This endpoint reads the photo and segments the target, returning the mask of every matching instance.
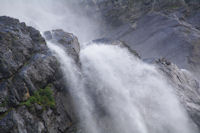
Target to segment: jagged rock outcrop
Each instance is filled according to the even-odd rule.
[[[70,33],[68,33],[62,30],[63,29],[58,29],[56,30],[48,31],[44,32],[44,37],[45,35],[46,40],[52,43],[54,43],[61,46],[65,49],[66,49],[67,53],[73,58],[77,61],[78,61],[78,55],[80,51],[80,47],[77,37]]]
[[[73,102],[63,83],[62,73],[59,68],[59,63],[48,49],[44,39],[37,30],[22,23],[16,19],[5,17],[0,17],[0,132],[7,133],[40,133],[44,132],[57,133],[72,133],[76,127],[76,117],[73,107]],[[200,41],[199,0],[186,1],[182,0],[171,1],[161,0],[137,0],[133,1],[127,0],[92,0],[91,6],[96,6],[96,12],[101,12],[106,19],[108,23],[115,27],[107,30],[104,35],[112,39],[105,39],[95,40],[94,42],[101,42],[115,44],[119,43],[126,46],[130,50],[137,55],[134,49],[136,49],[143,59],[150,60],[160,57],[165,57],[182,68],[187,68],[194,71],[200,71]],[[194,122],[200,127],[200,117],[199,113],[200,109],[200,98],[199,83],[185,71],[181,70],[175,65],[165,60],[161,60],[157,62],[161,71],[168,76],[169,82],[173,83],[180,100],[187,110]],[[79,63],[78,54],[80,50],[78,40],[73,34],[64,32],[63,30],[54,30],[43,33],[49,42],[58,44],[65,48],[68,54]],[[40,92],[47,89],[48,93],[52,91],[53,100],[48,98],[44,100],[51,100],[49,104],[37,103],[45,99],[40,99]],[[122,41],[112,41],[118,39]]]
[[[46,132],[55,133],[68,132],[72,128],[75,121],[75,117],[72,104],[73,103],[68,92],[64,88],[62,76],[59,67],[59,63],[48,49],[45,41],[38,30],[28,26],[24,23],[20,23],[19,20],[4,16],[0,18],[0,133],[39,133]],[[68,41],[67,45],[75,46],[79,46],[77,38],[69,34],[69,36],[65,36],[64,40]],[[69,51],[69,53],[78,56],[76,51]]]
[[[199,83],[190,72],[184,69],[180,69],[174,64],[170,62],[163,58],[156,61],[156,63],[161,72],[166,76],[169,82],[169,84],[173,85],[174,90],[175,90],[178,97],[180,101],[185,108],[192,119],[198,126],[199,128],[200,126],[200,113],[199,115],[200,109],[200,85]]]

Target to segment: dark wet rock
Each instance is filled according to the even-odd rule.
[[[20,23],[18,20],[9,18],[10,17],[0,17],[0,44],[0,79],[8,78],[15,74],[26,62],[26,61],[30,59],[33,54],[38,51],[42,51],[43,49],[43,45],[45,45],[45,40],[41,37],[40,36],[41,40],[35,40],[34,38],[33,31],[29,32],[29,29],[31,29],[31,27],[26,27],[25,23]],[[39,31],[35,30],[34,32],[36,32],[34,34],[39,34]]]
[[[13,113],[15,112],[11,111],[9,112],[5,114],[4,113],[4,117],[0,119],[0,131],[3,133],[9,133],[12,129],[14,126],[15,122],[13,118]]]
[[[182,104],[184,105],[194,122],[200,127],[200,92],[199,83],[188,71],[180,69],[170,61],[174,62],[181,68],[187,68],[194,71],[200,71],[200,41],[199,0],[176,0],[174,1],[160,0],[86,0],[83,5],[95,6],[92,11],[96,13],[101,13],[111,27],[104,34],[107,38],[98,39],[93,41],[93,43],[109,43],[116,45],[125,46],[135,54],[140,53],[142,59],[152,63],[155,58],[164,57],[171,61],[163,59],[158,60],[157,64],[162,72],[167,75],[169,81],[173,84]],[[0,132],[7,133],[41,133],[45,132],[56,133],[69,133],[77,131],[76,115],[73,106],[73,102],[69,94],[66,90],[65,82],[57,60],[48,49],[45,40],[37,30],[28,26],[24,23],[20,23],[19,20],[4,16],[0,18]],[[60,29],[45,32],[44,35],[48,42],[57,44],[66,49],[67,53],[73,57],[77,62],[80,49],[77,37]],[[56,104],[54,108],[49,107],[44,109],[42,106],[36,103],[29,107],[22,104],[28,100],[37,90],[45,88],[49,84],[53,85],[51,87]]]
[[[41,36],[40,32],[32,27],[25,26],[25,23],[20,23],[19,20],[4,16],[0,18],[0,132],[5,133],[44,133],[42,132],[59,133],[68,132],[68,128],[76,122],[71,99],[69,93],[63,88],[67,88],[63,84],[63,79],[61,71],[59,68],[60,65],[57,60],[54,56],[48,49],[45,39]],[[36,103],[33,104],[29,107],[24,104],[37,90],[43,89],[51,83],[51,88],[50,88],[53,92],[53,97],[55,100],[55,108],[48,107],[44,108],[43,106]],[[64,48],[68,49],[73,50],[73,55],[78,57],[79,48],[79,44],[77,39],[74,35],[65,32],[61,30],[52,31],[54,39],[60,43]]]
[[[44,32],[44,37],[45,35],[46,40],[52,43],[54,43],[58,45],[61,45],[65,50],[66,48],[67,53],[77,61],[78,61],[78,56],[76,55],[78,55],[80,51],[80,47],[77,37],[70,33],[68,33],[64,31],[61,29],[55,29],[57,30],[48,31]]]
[[[199,8],[200,6],[200,1],[198,0],[185,0],[185,1],[188,5],[189,6],[193,7],[194,8]]]

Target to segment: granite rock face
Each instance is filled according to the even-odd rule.
[[[78,38],[72,34],[66,32],[61,29],[55,29],[57,30],[48,31],[44,32],[44,37],[45,35],[46,40],[52,43],[54,43],[61,46],[62,47],[63,47],[68,54],[77,61],[78,61],[78,57],[80,50],[80,46],[78,40]]]
[[[151,62],[147,62],[150,60],[146,60],[146,62],[151,63],[151,64],[156,66],[158,69],[163,75],[167,81],[169,85],[171,85],[178,99],[182,105],[188,113],[191,118],[191,119],[196,125],[194,126],[197,126],[200,130],[200,113],[199,115],[200,109],[200,82],[195,77],[192,73],[185,69],[181,69],[176,65],[164,58],[160,58],[156,60],[151,60]],[[102,38],[93,41],[90,43],[94,43],[98,45],[104,44],[105,45],[118,45],[124,47],[126,47],[126,44],[118,40],[114,40],[106,38]],[[130,53],[132,53],[137,56],[139,56],[138,55],[137,51],[133,51]],[[131,52],[132,49],[128,47],[127,47]],[[104,109],[99,109],[102,110]]]
[[[88,6],[95,6],[97,11],[102,12],[100,13],[104,16],[108,23],[110,23],[114,26],[118,26],[123,23],[125,22],[134,21],[141,16],[151,11],[157,11],[165,9],[172,9],[177,7],[186,6],[190,3],[190,5],[195,5],[199,3],[199,1],[192,0],[187,2],[184,0],[83,0],[84,4]]]
[[[200,89],[199,85],[200,63],[200,18],[200,0],[98,0],[92,1],[89,2],[96,4],[97,11],[101,12],[106,21],[110,26],[103,36],[116,40],[120,40],[128,45],[131,49],[136,50],[144,61],[152,63],[156,60],[158,60],[157,64],[162,73],[164,73],[170,83],[174,85],[175,90],[181,102],[195,123],[200,127],[200,119],[199,115],[200,101],[199,93]],[[167,58],[165,59],[158,59],[160,58]],[[193,72],[192,75],[189,71]]]
[[[81,5],[87,9],[93,9],[91,10],[87,10],[88,14],[92,14],[92,16],[102,17],[105,21],[107,25],[106,29],[101,37],[110,38],[114,40],[120,40],[128,44],[131,49],[136,50],[140,54],[142,59],[147,60],[153,60],[159,58],[166,58],[181,68],[188,69],[194,73],[199,73],[195,76],[198,76],[200,72],[200,5],[200,0],[81,0]]]
[[[200,0],[87,0],[83,1],[83,6],[92,6],[96,13],[101,13],[110,27],[103,35],[108,38],[98,39],[93,42],[99,43],[119,44],[125,46],[138,56],[137,51],[143,60],[151,61],[161,57],[167,58],[170,62],[164,59],[157,61],[158,68],[165,74],[169,82],[174,85],[175,90],[181,102],[195,123],[200,127],[200,91],[199,82],[186,70],[178,69],[185,68],[197,73],[197,77],[200,70]],[[56,133],[71,133],[75,131],[77,127],[77,122],[72,100],[69,93],[66,88],[61,70],[59,69],[60,65],[52,53],[48,50],[45,39],[41,36],[40,32],[32,27],[26,26],[25,22],[20,24],[19,20],[4,16],[0,18],[0,132],[7,133],[41,133],[45,132]],[[45,32],[44,35],[48,43],[54,43],[63,47],[73,59],[79,62],[79,56],[80,48],[77,37],[60,29]],[[26,102],[34,96],[37,91],[43,90],[50,85],[55,103],[55,107],[45,107],[35,102],[32,103],[30,108]]]
[[[0,64],[1,62],[0,77],[2,79],[11,77],[14,73],[20,69],[26,61],[30,59],[33,54],[39,51],[43,51],[44,49],[43,45],[45,44],[45,41],[41,36],[38,31],[30,27],[25,27],[27,26],[23,23],[19,23],[19,21],[15,19],[11,19],[7,17],[1,17],[0,26],[0,41],[1,45],[0,52],[1,59]],[[37,37],[39,38],[37,41]]]
[[[0,132],[5,133],[41,133],[45,132],[54,133],[68,133],[71,128],[76,121],[74,113],[73,108],[72,102],[69,94],[66,90],[63,84],[62,74],[59,68],[59,64],[60,65],[56,59],[48,49],[45,40],[41,35],[39,31],[31,27],[26,26],[25,23],[20,23],[19,20],[4,16],[0,18],[0,89]],[[41,102],[40,104],[36,102],[25,103],[35,96],[35,92],[46,88],[49,85],[51,85],[50,89],[53,93],[52,92],[52,96],[55,102],[54,107],[44,107]],[[69,40],[67,45],[72,45],[72,41],[78,48],[79,45],[76,37],[71,35],[66,36],[64,40]],[[69,51],[69,53],[78,56],[75,51]]]
[[[153,59],[161,57],[167,58],[169,60],[177,64],[179,67],[191,70],[198,71],[200,59],[200,50],[200,46],[199,42],[200,38],[200,31],[195,28],[191,25],[179,19],[176,15],[172,17],[162,14],[154,12],[146,15],[139,19],[136,24],[135,28],[130,28],[126,25],[127,28],[123,29],[122,33],[115,37],[126,42],[132,48],[137,50],[141,55],[143,59]],[[127,29],[127,31],[124,30]]]
[[[199,17],[200,11],[200,0],[174,0],[139,0],[141,1],[133,0],[132,1],[126,0],[122,1],[118,0],[108,1],[110,0],[96,0],[96,4],[99,10],[103,15],[106,19],[108,24],[111,25],[105,33],[104,36],[114,39],[120,40],[128,44],[130,48],[134,49],[140,54],[142,59],[147,60],[152,60],[163,57],[178,65],[178,67],[182,68],[187,69],[195,73],[200,73],[200,35],[200,29],[199,31],[200,23]]]
[[[199,81],[195,79],[193,75],[188,71],[184,69],[180,69],[174,64],[170,62],[163,58],[162,59],[158,59],[156,62],[156,64],[161,72],[164,74],[169,82],[173,87],[180,101],[192,119],[196,124],[199,128],[200,126],[200,113],[199,115],[200,107],[200,85]]]

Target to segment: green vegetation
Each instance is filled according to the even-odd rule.
[[[42,109],[50,108],[48,107],[53,108],[55,107],[55,100],[53,96],[53,91],[51,89],[51,85],[46,86],[44,89],[40,89],[34,92],[34,95],[29,97],[28,100],[20,104],[22,105],[26,105],[28,107],[32,107],[34,103],[35,104],[36,103],[42,106],[44,108]]]

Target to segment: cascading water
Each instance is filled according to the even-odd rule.
[[[197,133],[183,108],[182,108],[173,92],[173,88],[167,83],[165,79],[158,71],[155,66],[150,65],[143,62],[136,57],[125,48],[122,48],[118,46],[100,44],[102,45],[93,44],[89,45],[82,49],[80,53],[81,69],[78,69],[72,59],[67,55],[63,49],[58,46],[49,43],[49,48],[53,51],[60,62],[66,79],[70,85],[70,91],[76,103],[76,108],[79,114],[81,123],[84,128],[86,133]]]
[[[95,45],[97,44],[88,45],[81,50],[80,55],[81,68],[77,67],[76,63],[68,55],[64,49],[59,46],[49,43],[48,46],[56,56],[60,62],[70,92],[75,102],[76,109],[79,115],[81,126],[84,127],[86,133],[198,133],[189,119],[186,113],[179,103],[173,91],[173,89],[159,72],[155,66],[149,65],[143,62],[133,55],[126,49],[111,45]],[[102,28],[99,23],[100,17],[96,21],[92,20],[86,14],[82,14],[83,10],[79,6],[75,8],[69,1],[63,0],[30,0],[1,0],[0,9],[0,15],[8,15],[19,19],[26,22],[29,25],[31,25],[42,31],[58,28],[64,29],[66,31],[71,32],[76,34],[81,42],[84,42],[99,37],[99,32]],[[74,13],[74,11],[79,11],[79,13]]]
[[[80,120],[81,120],[81,124],[88,128],[86,129],[92,133],[97,133],[96,129],[97,129],[96,125],[95,124],[95,120],[94,122],[91,114],[90,114],[92,107],[90,103],[90,101],[87,96],[84,89],[84,80],[81,79],[82,74],[81,76],[80,70],[76,65],[76,64],[73,59],[69,57],[67,53],[65,52],[65,48],[55,45],[50,42],[47,42],[48,46],[58,59],[60,61],[62,72],[63,70],[65,81],[66,79],[67,86],[69,87],[69,91],[74,99],[76,108],[79,114]],[[87,119],[86,121],[84,120]]]

